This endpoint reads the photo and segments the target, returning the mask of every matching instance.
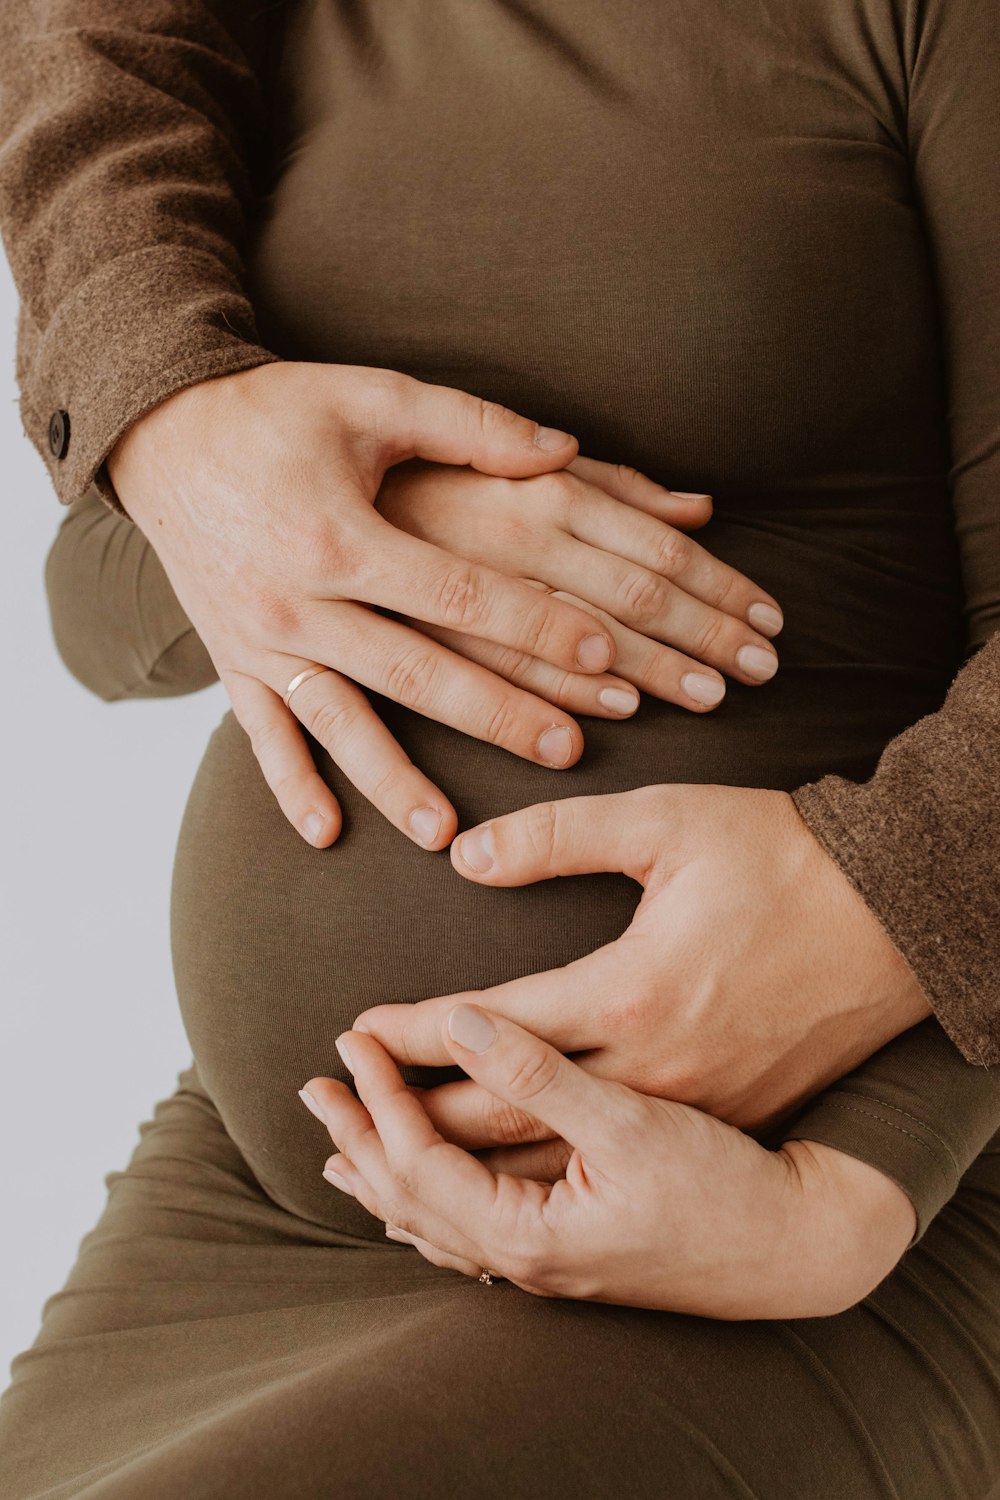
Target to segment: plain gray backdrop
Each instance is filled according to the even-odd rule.
[[[16,293],[6,265],[0,255],[0,333],[3,355],[3,401],[0,410],[0,472],[7,537],[0,551],[2,730],[0,737],[0,1027],[0,1151],[3,1157],[0,1229],[0,1389],[7,1384],[10,1358],[34,1339],[44,1298],[58,1290],[105,1198],[104,1176],[124,1166],[155,1101],[172,1091],[190,1056],[174,997],[168,941],[169,890],[174,844],[187,793],[209,734],[228,704],[220,686],[184,699],[107,705],[86,693],[62,666],[51,639],[43,583],[44,557],[63,513],[43,463],[22,431],[14,376]]]

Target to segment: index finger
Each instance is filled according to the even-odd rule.
[[[613,638],[593,614],[490,567],[457,556],[433,544],[400,531],[372,511],[372,522],[382,528],[354,585],[357,599],[522,651],[573,672],[602,673],[612,665],[617,647]]]
[[[529,1113],[599,1166],[617,1154],[619,1140],[629,1135],[638,1098],[633,1091],[585,1071],[539,1037],[503,1017],[464,1002],[451,1008],[442,1031],[452,1061],[457,1062],[478,1084],[509,1104]]]
[[[391,1059],[373,1039],[345,1034],[337,1040],[351,1069],[359,1097],[378,1136],[375,1142],[361,1124],[343,1130],[343,1152],[370,1180],[393,1219],[419,1234],[429,1232],[426,1223],[418,1223],[421,1205],[478,1246],[502,1274],[516,1235],[523,1248],[532,1224],[538,1223],[552,1187],[518,1177],[500,1177],[463,1149],[446,1141],[433,1127],[417,1097],[408,1088]],[[320,1095],[316,1079],[306,1085],[308,1092]]]
[[[384,1004],[364,1010],[354,1022],[353,1031],[372,1034],[398,1062],[418,1066],[447,1066],[455,1061],[443,1039],[443,1025],[449,1012],[458,1003],[477,1003],[536,1032],[543,1032],[547,1041],[564,1053],[600,1047],[606,1039],[601,1033],[600,1002],[610,993],[616,993],[624,983],[623,963],[616,958],[612,943],[559,969],[550,970],[513,980],[487,990],[462,992],[409,1004]]]

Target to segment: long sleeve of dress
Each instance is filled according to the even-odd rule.
[[[2,7],[0,18],[0,227],[21,300],[17,360],[23,424],[47,465],[60,500],[69,504],[95,480],[106,503],[119,505],[102,463],[126,428],[170,394],[200,380],[253,367],[276,358],[258,343],[253,312],[243,289],[240,251],[262,133],[262,94],[259,73],[266,47],[269,5],[243,0],[27,0]]]
[[[862,785],[831,774],[798,789],[793,797],[804,820],[852,881],[918,977],[936,1017],[899,1039],[808,1107],[792,1133],[818,1139],[870,1160],[878,1133],[904,1187],[926,1177],[928,1187],[919,1191],[922,1233],[929,1209],[955,1191],[959,1174],[1000,1123],[1000,642],[1000,177],[1000,9],[990,0],[931,0],[901,6],[900,22],[909,80],[908,134],[914,192],[923,216],[939,295],[942,342],[948,386],[952,495],[963,573],[969,656],[941,706],[888,744],[871,779]]]

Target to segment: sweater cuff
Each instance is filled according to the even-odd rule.
[[[259,344],[253,311],[235,275],[211,254],[183,245],[163,244],[143,248],[107,261],[60,306],[42,334],[23,312],[19,329],[18,364],[22,417],[27,434],[43,457],[60,500],[67,505],[80,498],[94,482],[106,504],[125,514],[103,465],[119,438],[136,420],[176,392],[198,382],[279,360]]]
[[[1000,764],[1000,633],[965,664],[952,685],[942,707],[904,731],[888,744],[871,779],[860,785],[833,774],[792,791],[793,802],[810,830],[848,877],[913,971],[942,1027],[967,1061],[981,1065],[1000,1062],[1000,965],[996,946],[1000,929],[1000,885],[996,873],[996,790]]]

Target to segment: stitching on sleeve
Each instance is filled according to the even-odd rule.
[[[932,1127],[917,1117],[895,1105],[880,1098],[875,1098],[872,1102],[887,1110],[891,1110],[918,1125],[936,1140],[947,1154],[957,1169],[959,1164],[957,1158],[946,1140]]]
[[[863,1115],[876,1121],[920,1144],[932,1157],[938,1165],[943,1167],[947,1172],[947,1164],[943,1162],[934,1148],[919,1136],[894,1122],[884,1118],[873,1111],[863,1109],[857,1106],[844,1103],[840,1099],[828,1098],[825,1102],[844,1111]],[[803,1127],[802,1138],[809,1139],[808,1122]]]

